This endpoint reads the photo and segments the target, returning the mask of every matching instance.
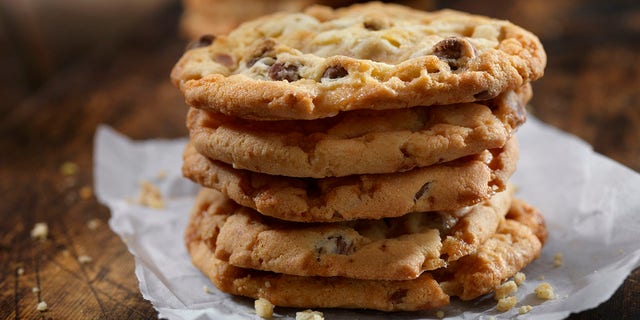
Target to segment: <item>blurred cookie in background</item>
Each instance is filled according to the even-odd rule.
[[[269,13],[281,11],[292,12],[300,11],[306,7],[316,4],[337,7],[345,6],[362,1],[334,0],[280,0],[276,1],[262,0],[253,0],[249,2],[229,0],[183,0],[184,9],[180,23],[180,28],[183,35],[188,38],[195,39],[204,34],[226,34],[244,21],[250,20]],[[433,0],[411,0],[409,1],[391,1],[424,10],[432,9],[436,6]]]

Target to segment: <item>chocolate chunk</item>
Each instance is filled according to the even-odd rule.
[[[430,182],[426,182],[428,183],[423,184],[421,188],[415,193],[414,197],[414,201],[416,201],[423,197],[428,190],[429,188]]]
[[[186,50],[190,50],[202,47],[205,47],[210,45],[215,41],[216,37],[213,35],[207,34],[209,35],[204,35],[199,38],[198,40],[190,42],[187,47]]]
[[[339,65],[335,65],[327,68],[324,72],[322,76],[322,78],[335,79],[341,78],[346,76],[348,75],[348,71],[343,67]]]
[[[269,76],[272,80],[276,80],[278,81],[282,80],[286,80],[290,82],[296,81],[300,79],[298,72],[298,66],[285,63],[278,62],[273,65],[269,68]]]
[[[407,296],[408,292],[408,289],[400,289],[392,293],[389,299],[393,304],[397,304],[401,303],[403,299]]]
[[[463,66],[463,61],[459,61],[463,58],[473,58],[475,55],[475,48],[468,41],[461,38],[451,37],[443,40],[435,44],[433,48],[433,54],[436,55],[439,59],[447,62],[451,68],[451,70],[456,70]]]

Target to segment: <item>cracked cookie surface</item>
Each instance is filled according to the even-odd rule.
[[[547,233],[540,213],[531,206],[516,206],[512,206],[504,221],[499,226],[496,233],[483,243],[476,252],[462,257],[452,266],[422,273],[418,278],[410,280],[366,280],[341,277],[308,277],[283,274],[236,267],[215,257],[215,243],[211,242],[212,233],[197,225],[198,219],[190,221],[185,236],[185,241],[193,262],[221,291],[237,295],[255,298],[263,298],[278,306],[305,308],[358,308],[388,311],[407,311],[433,309],[448,304],[451,296],[457,296],[464,300],[469,300],[491,292],[494,288],[538,257],[545,239],[535,236]],[[541,222],[537,224],[521,223],[519,219]],[[519,208],[529,208],[525,212],[511,214]],[[522,201],[514,198],[513,203]],[[200,209],[196,207],[192,213]]]
[[[508,90],[514,90],[542,76],[546,60],[544,49],[536,36],[510,22],[449,10],[425,12],[393,4],[369,3],[333,10],[326,7],[311,7],[302,13],[269,15],[244,24],[226,36],[220,36],[186,52],[171,71],[172,80],[182,91],[188,105],[248,119],[314,119],[333,116],[342,111],[362,109],[391,109],[470,102],[491,99]]]
[[[191,108],[187,118],[191,141],[200,153],[210,158],[230,164],[235,168],[276,175],[319,178],[357,174],[371,174],[399,172],[449,161],[489,149],[502,147],[515,131],[526,119],[525,105],[531,99],[531,86],[528,84],[518,90],[505,92],[497,98],[479,103],[471,103],[381,111],[361,110],[342,113],[334,117],[315,120],[266,121],[247,120]]]
[[[413,169],[405,172],[373,175],[356,175],[320,179],[298,178],[268,175],[245,170],[235,169],[224,163],[206,158],[195,150],[192,144],[188,144],[184,152],[183,175],[202,186],[218,190],[239,204],[256,210],[262,214],[284,220],[304,222],[320,222],[345,221],[359,219],[375,219],[400,216],[412,212],[455,210],[459,208],[476,204],[505,189],[508,180],[515,170],[518,157],[518,148],[516,138],[511,138],[503,148],[484,150],[478,154],[431,166]]]

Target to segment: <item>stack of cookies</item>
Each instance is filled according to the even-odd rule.
[[[518,146],[513,134],[525,120],[525,106],[533,95],[529,82],[542,76],[547,57],[536,36],[508,22],[454,11],[422,12],[398,5],[370,3],[338,9],[316,6],[296,14],[274,14],[243,24],[227,36],[204,36],[187,51],[171,72],[173,81],[182,91],[190,108],[187,121],[191,139],[184,153],[183,174],[203,187],[197,198],[186,233],[186,243],[194,264],[223,292],[255,298],[263,298],[278,306],[309,308],[329,307],[378,309],[387,311],[432,309],[448,304],[452,296],[466,301],[488,293],[538,257],[547,234],[539,211],[514,196],[508,180],[516,169]]]

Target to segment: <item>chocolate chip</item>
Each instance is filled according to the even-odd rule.
[[[381,24],[377,21],[373,20],[366,20],[368,21],[364,21],[363,24],[364,28],[373,31],[377,31],[382,29],[383,28]]]
[[[298,66],[290,64],[278,62],[271,66],[268,73],[270,78],[278,81],[282,80],[286,80],[290,82],[296,81],[300,79],[298,72]]]
[[[414,201],[416,201],[423,197],[428,190],[429,188],[430,182],[426,182],[428,183],[423,184],[419,190],[415,193],[414,197]]]
[[[352,254],[355,250],[352,242],[347,240],[341,235],[333,235],[328,237],[321,242],[316,245],[317,258],[316,256],[317,261],[321,261],[321,255],[329,253],[334,254],[347,255]]]
[[[343,67],[339,65],[334,65],[336,66],[331,66],[327,68],[324,72],[322,76],[322,78],[335,79],[341,78],[346,76],[348,75],[348,71]]]
[[[459,59],[462,55],[462,49],[463,47],[461,41],[457,38],[451,37],[443,40],[435,44],[433,48],[433,51],[436,56],[441,59]]]
[[[433,48],[433,54],[437,56],[439,59],[447,62],[451,68],[451,70],[456,70],[461,67],[463,63],[460,59],[465,58],[473,58],[475,55],[475,49],[469,42],[463,39],[455,37],[449,37],[435,44]]]
[[[408,292],[408,289],[399,289],[391,294],[389,298],[389,299],[393,304],[397,304],[401,303],[403,299],[407,296]]]
[[[336,236],[332,236],[327,239],[330,240],[335,240],[336,250],[334,253],[343,255],[352,253],[353,248],[352,243],[345,241],[345,239],[340,235]]]
[[[228,67],[232,66],[233,64],[233,59],[230,55],[226,54],[216,54],[214,58],[215,61],[219,63]]]
[[[213,35],[208,34],[200,37],[198,40],[190,42],[187,47],[186,50],[190,50],[211,45],[215,40],[217,38]]]

